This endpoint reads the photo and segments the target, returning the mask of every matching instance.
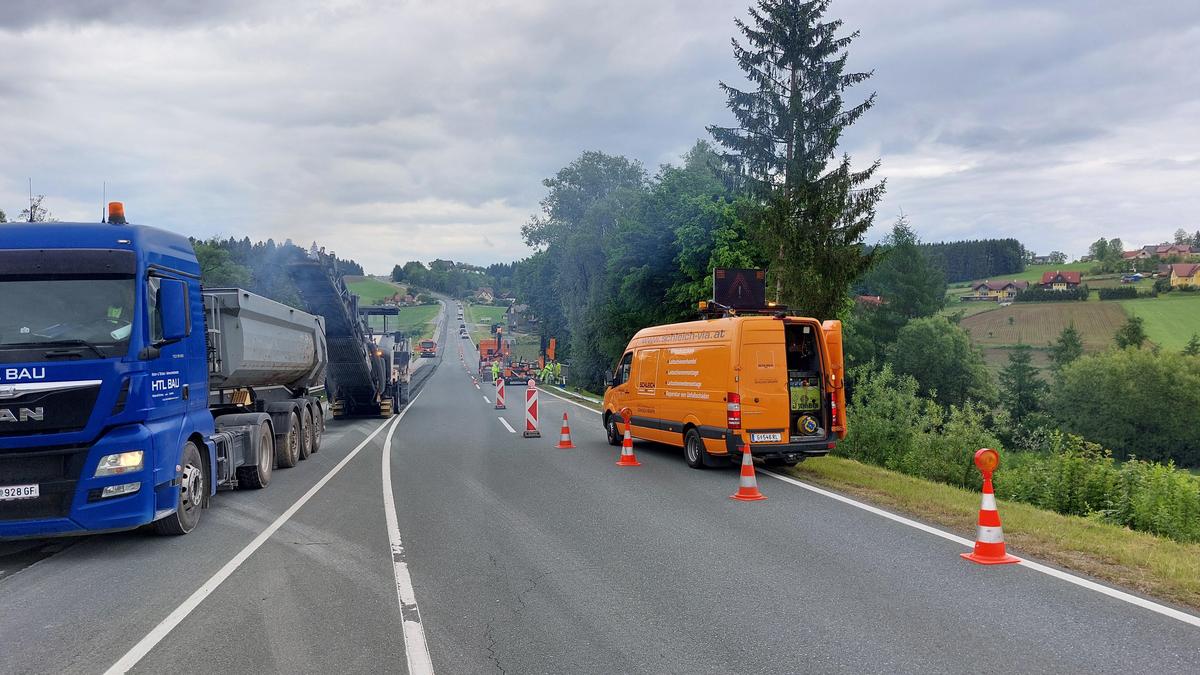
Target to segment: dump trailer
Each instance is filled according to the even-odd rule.
[[[372,339],[359,312],[357,297],[348,290],[332,257],[317,253],[289,265],[289,271],[307,311],[324,317],[329,351],[329,366],[326,379],[326,386],[334,418],[362,415],[389,417],[395,413],[396,393],[388,375],[389,371],[384,355]]]
[[[124,223],[123,209],[113,204],[109,223],[8,224],[0,244],[0,443],[0,538],[66,535],[130,529],[151,523],[163,535],[191,532],[218,489],[266,487],[276,467],[290,467],[319,449],[325,409],[319,395],[328,358],[322,319],[240,289],[201,289],[199,265],[188,238],[159,229]]]

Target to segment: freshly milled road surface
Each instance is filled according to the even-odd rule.
[[[639,468],[618,468],[595,414],[542,394],[542,439],[522,439],[524,387],[508,387],[508,411],[493,411],[491,387],[476,388],[458,357],[458,339],[443,337],[445,357],[394,431],[390,469],[399,529],[434,669],[443,673],[676,672],[1193,672],[1200,661],[1200,629],[1019,566],[983,567],[961,560],[959,545],[780,481],[759,478],[768,501],[746,504],[727,499],[737,486],[736,470],[691,471],[677,450],[638,443]],[[387,432],[380,433],[137,664],[133,672],[404,672],[406,652],[382,496],[381,454]],[[0,672],[94,672],[106,670],[377,428],[380,419],[332,424],[321,452],[295,469],[279,472],[268,490],[220,494],[197,531],[183,538],[158,538],[136,532],[75,540],[60,552],[31,553],[0,580]],[[562,412],[569,412],[577,450],[554,449]]]

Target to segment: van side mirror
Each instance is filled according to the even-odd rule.
[[[171,342],[183,339],[189,334],[190,324],[189,309],[187,303],[187,283],[180,280],[172,279],[162,279],[159,288],[158,305],[161,311],[162,323],[162,336],[164,342]]]
[[[606,371],[604,377],[604,383],[606,388],[611,388],[615,383],[615,379],[613,373],[610,371]]]

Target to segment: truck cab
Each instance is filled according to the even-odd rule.
[[[200,269],[189,241],[179,235],[144,226],[85,223],[6,224],[0,257],[0,492],[0,538],[125,529],[158,520],[184,509],[201,507],[213,490],[215,465],[208,442],[215,425],[208,411],[204,308],[200,286]],[[197,450],[199,466],[179,470],[180,449],[190,445]],[[187,493],[206,485],[203,495]],[[208,481],[192,474],[206,471]],[[164,314],[166,304],[178,309]]]

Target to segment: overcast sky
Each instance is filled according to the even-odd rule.
[[[528,254],[518,232],[544,193],[541,181],[590,148],[640,159],[649,169],[676,160],[711,124],[731,121],[716,82],[741,83],[728,42],[748,0],[532,0],[505,2],[306,0],[3,0],[0,13],[0,206],[12,219],[25,204],[28,178],[61,220],[98,220],[103,180],[133,220],[203,237],[217,234],[320,242],[380,274],[407,260],[441,257],[480,263],[511,260]],[[879,157],[889,186],[871,239],[878,238],[902,208],[925,240],[1014,236],[1039,253],[1059,248],[1076,257],[1098,236],[1121,236],[1129,247],[1168,239],[1177,228],[1200,230],[1200,2],[1063,2],[972,0],[835,0],[831,13],[862,34],[851,48],[851,66],[876,72],[850,99],[878,92],[878,104],[844,139],[843,148],[860,164]]]

